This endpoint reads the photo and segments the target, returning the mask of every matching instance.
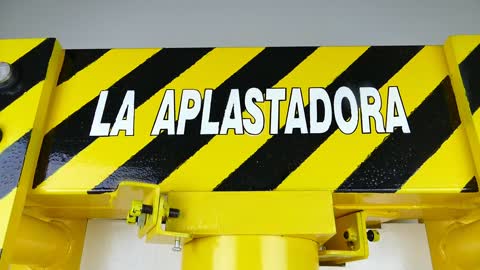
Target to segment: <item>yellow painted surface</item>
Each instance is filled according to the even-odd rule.
[[[0,40],[0,61],[9,63],[13,63],[28,52],[33,49],[46,39],[40,38],[38,39],[21,39],[23,40],[15,39],[8,39]]]
[[[139,151],[156,137],[150,135],[154,119],[158,111],[158,107],[162,100],[166,89],[178,89],[189,88],[194,84],[203,95],[206,88],[216,88],[261,51],[261,47],[252,49],[216,49],[200,60],[193,66],[159,91],[146,102],[136,109],[135,136],[123,136],[99,138],[89,147],[76,156],[68,163],[51,176],[38,187],[35,192],[41,193],[46,192],[50,189],[69,190],[89,190],[97,185],[138,151]],[[181,91],[176,91],[175,100],[180,101]],[[121,149],[112,155],[119,145],[124,145]],[[179,110],[180,102],[176,102],[176,112]],[[97,160],[102,160],[97,167]]]
[[[408,115],[417,108],[445,77],[451,76],[463,122],[430,158],[416,171],[399,192],[409,194],[331,194],[388,136],[388,134],[361,134],[360,129],[349,135],[336,132],[309,157],[273,192],[209,192],[273,136],[264,131],[258,136],[229,134],[215,137],[188,160],[182,164],[152,192],[149,184],[123,185],[115,192],[103,194],[86,194],[155,138],[150,133],[161,102],[167,89],[197,88],[203,95],[206,88],[216,88],[261,52],[264,48],[215,48],[135,110],[135,136],[123,136],[98,138],[52,175],[34,191],[30,190],[43,135],[95,98],[104,90],[143,63],[161,49],[113,49],[60,85],[55,88],[63,53],[58,44],[52,58],[46,80],[38,84],[0,113],[0,128],[5,131],[3,140],[0,144],[0,153],[33,127],[32,137],[19,187],[0,200],[0,242],[10,246],[15,239],[26,196],[29,210],[50,218],[124,218],[132,199],[159,205],[159,192],[168,194],[168,204],[181,210],[180,218],[168,220],[166,236],[191,235],[195,238],[185,245],[184,269],[316,269],[318,260],[318,245],[325,242],[336,233],[335,218],[361,212],[372,221],[411,218],[421,218],[427,220],[453,220],[471,214],[478,206],[478,194],[459,194],[463,187],[475,174],[475,163],[478,167],[475,131],[480,120],[480,113],[469,115],[465,113],[466,105],[460,94],[462,89],[457,66],[480,42],[478,37],[455,37],[445,46],[426,46],[379,90],[385,105],[388,86],[398,86]],[[280,107],[279,129],[285,125],[288,100],[292,87],[301,87],[304,104],[308,104],[308,87],[326,87],[366,51],[369,47],[320,47],[277,83],[273,88],[287,88],[287,98]],[[20,46],[14,48],[11,42],[0,42],[0,60],[14,61],[42,40],[29,40]],[[8,248],[3,251],[0,269],[4,269],[12,255]],[[268,115],[268,103],[258,104],[264,115]],[[50,259],[40,254],[32,254],[31,259]],[[180,100],[181,91],[175,91],[175,100]],[[465,240],[462,236],[458,236],[460,246]],[[266,119],[264,127],[268,129],[270,119]],[[11,50],[6,57],[2,48]],[[48,235],[38,235],[39,229],[31,238]],[[358,258],[366,256],[363,249]],[[177,113],[180,103],[176,102]]]
[[[184,246],[183,252],[182,267],[183,270],[195,270],[199,269],[220,270],[295,270],[299,269],[304,270],[314,270],[318,269],[318,246],[314,241],[298,238],[275,236],[218,236],[212,237],[200,238],[190,242]]]
[[[109,51],[99,59],[56,88],[51,100],[50,107],[51,107],[46,124],[45,133],[51,130],[69,116],[99,95],[100,91],[105,90],[145,61],[161,49],[140,49],[136,50],[122,49],[114,49]]]
[[[330,239],[325,244],[325,249],[319,252],[320,262],[332,262],[338,264],[344,263],[350,261],[365,259],[367,258],[369,253],[366,229],[366,216],[365,212],[362,211],[354,213],[335,219],[336,224],[337,234]],[[348,239],[345,238],[345,232],[348,232]]]
[[[43,85],[43,80],[29,90],[12,104],[0,112],[0,127],[3,133],[3,137],[0,143],[0,154],[9,146],[30,130],[36,113],[35,107],[37,107],[38,101]],[[20,40],[10,39],[8,40],[0,40],[0,61],[12,64],[17,60],[43,42],[46,39],[26,39]],[[22,117],[18,117],[19,112],[22,112]],[[16,123],[13,125],[10,123]]]
[[[11,212],[14,200],[15,199],[16,189],[13,189],[10,193],[0,200],[0,206],[1,212],[2,210],[2,215],[0,218],[0,243],[4,243],[8,226],[9,224],[9,219],[10,221],[9,215],[3,214],[3,213],[7,213],[10,214]]]
[[[167,222],[167,230],[171,231],[186,232],[194,236],[223,235],[287,235],[291,236],[302,235],[307,238],[311,238],[322,244],[335,233],[335,226],[330,192],[315,191],[317,192],[182,192],[169,192],[168,197],[169,205],[182,211],[179,218],[171,219]],[[312,206],[325,210],[317,212]]]
[[[465,128],[471,154],[475,163],[475,176],[480,180],[480,139],[479,135],[480,125],[480,121],[479,117],[475,117],[471,111],[465,88],[460,71],[459,66],[466,58],[480,43],[480,36],[475,36],[452,36],[446,41],[445,48],[445,53],[453,86],[459,112],[462,122]]]
[[[31,108],[37,108],[38,103],[43,87],[43,81],[37,84],[6,108],[0,112],[0,128],[2,128],[3,134],[3,138],[0,144],[0,154],[24,135],[31,130],[37,111]],[[17,113],[23,112],[21,118]],[[9,123],[15,123],[14,125],[10,125]]]
[[[475,167],[470,153],[470,149],[463,125],[460,125],[451,136],[441,147],[434,156],[431,157],[404,185],[397,193],[434,193],[439,191],[457,193],[462,191],[462,189],[475,174]],[[455,162],[452,162],[452,157],[455,157]]]
[[[435,270],[461,270],[480,269],[480,258],[477,251],[480,249],[478,238],[480,234],[480,220],[465,222],[460,219],[447,220],[429,221],[425,222],[429,244],[432,263]],[[476,210],[477,218],[479,213]]]
[[[359,127],[353,134],[346,135],[338,129],[297,169],[284,180],[276,190],[334,190],[369,156],[372,151],[382,143],[389,134],[379,134],[374,132],[364,135]],[[403,93],[402,97],[407,115],[417,108],[421,103],[439,84],[448,74],[447,68],[443,58],[443,51],[441,46],[427,46],[420,52],[379,90],[382,101],[382,114],[385,116],[387,100],[388,86],[398,86]]]
[[[480,220],[467,224],[463,224],[451,230],[446,237],[444,249],[447,259],[454,262],[457,265],[464,269],[480,269],[480,256],[478,256],[478,252],[480,249]]]
[[[229,134],[215,137],[192,157],[183,164],[159,185],[164,190],[189,191],[208,191],[214,188],[268,140],[273,136],[268,131],[270,120],[266,119],[264,130],[261,134],[254,136],[248,134],[240,135]],[[287,112],[289,99],[292,87],[301,87],[304,105],[308,105],[308,88],[315,86],[325,86],[329,84],[347,68],[364,52],[369,48],[365,47],[338,48],[321,47],[317,50],[291,72],[276,84],[273,88],[287,88],[286,100],[280,108],[279,129],[285,125]],[[269,104],[265,102],[259,105],[264,115],[268,115],[270,108]],[[244,112],[242,116],[246,117],[248,113]],[[230,149],[226,153],[224,149]],[[195,178],[198,181],[190,181]]]
[[[41,87],[41,94],[37,94],[37,101],[29,100],[31,106],[30,111],[34,112],[33,116],[27,116],[30,120],[29,128],[32,129],[31,137],[24,161],[22,171],[17,188],[12,190],[9,194],[0,200],[0,213],[3,213],[0,217],[0,239],[3,240],[0,244],[0,248],[3,248],[2,255],[0,262],[0,269],[5,269],[12,255],[12,249],[7,248],[13,244],[16,238],[16,231],[20,223],[20,219],[25,203],[27,192],[31,189],[33,177],[35,170],[43,136],[43,128],[51,93],[57,81],[64,55],[64,51],[56,41],[49,61],[45,80],[40,83]],[[9,128],[14,129],[16,121],[9,123]],[[20,129],[25,127],[25,123],[20,121]],[[20,115],[18,111],[16,115]]]
[[[12,263],[26,265],[37,265],[47,267],[57,263],[68,256],[70,248],[70,235],[66,228],[54,223],[50,223],[27,215],[23,215],[21,221],[17,234],[18,235],[13,246],[14,250],[12,258]]]

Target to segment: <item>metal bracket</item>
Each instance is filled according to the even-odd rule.
[[[142,200],[133,200],[126,219],[128,224],[137,224],[138,228],[138,237],[141,238],[146,237],[146,242],[157,243],[175,243],[175,247],[179,248],[179,244],[187,242],[192,239],[188,233],[169,231],[165,230],[165,224],[168,218],[177,218],[180,214],[180,210],[170,207],[167,200],[167,195],[161,193],[158,185],[153,185],[131,182],[127,182],[122,185],[126,187],[147,189],[151,189]]]
[[[337,234],[327,241],[323,247],[319,252],[319,258],[320,262],[326,262],[321,265],[326,265],[330,264],[335,265],[341,264],[350,261],[358,260],[367,258],[369,253],[366,226],[366,214],[362,211],[341,217],[336,220],[336,224]],[[378,240],[379,236],[378,235],[371,240]]]

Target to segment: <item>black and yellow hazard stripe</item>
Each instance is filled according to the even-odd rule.
[[[12,69],[15,70],[20,78],[18,83],[8,89],[3,89],[0,93],[0,111],[4,110],[8,106],[45,78],[50,57],[55,41],[56,40],[49,38],[51,39],[46,39],[33,49],[28,52],[19,59],[12,63]]]
[[[43,135],[42,131],[52,90],[56,84],[64,54],[58,42],[53,38],[44,39],[0,40],[0,61],[11,64],[14,80],[0,89],[0,127],[2,134],[0,141],[0,213],[3,213],[0,217],[0,269],[7,268],[13,249],[10,248],[14,243],[21,216],[13,213],[21,213],[25,203],[27,193],[30,189]]]
[[[371,154],[342,184],[336,191],[343,192],[395,192],[401,188],[404,184],[440,147],[452,134],[456,128],[460,126],[460,121],[452,89],[449,78],[445,78],[437,87],[408,118],[412,132],[411,134],[405,134],[398,130],[388,136],[382,144],[374,150]]]
[[[159,183],[169,176],[172,172],[211,140],[214,136],[199,135],[198,131],[200,127],[200,119],[196,119],[185,131],[185,136],[175,137],[169,136],[165,134],[161,134],[124,164],[106,179],[92,190],[92,192],[99,192],[110,191],[118,185],[118,183],[124,179],[133,179],[138,180],[138,176],[147,174],[148,178],[155,183]],[[314,51],[317,48],[309,47],[304,48],[267,48],[264,50],[229,78],[214,91],[212,100],[215,102],[212,106],[211,116],[211,121],[221,121],[224,113],[222,107],[227,101],[229,93],[232,88],[240,88],[240,96],[244,96],[247,89],[254,86],[264,90],[272,86],[286,75]]]
[[[124,96],[127,90],[135,89],[136,93],[135,108],[141,105],[169,82],[178,76],[210,51],[210,48],[194,48],[190,49],[162,49],[107,89],[113,90],[109,96],[107,107],[112,109],[105,112],[103,121],[112,122],[115,118]],[[34,183],[34,188],[42,183],[44,179],[49,177],[81,151],[98,138],[89,135],[91,122],[93,118],[98,100],[97,98],[91,100],[79,110],[72,114],[45,135],[41,155],[41,160],[47,162],[39,164]]]
[[[84,69],[96,61],[110,50],[106,49],[76,49],[72,50],[66,50],[61,72],[58,79],[58,86],[65,82],[69,80],[76,74],[80,71]]]
[[[475,176],[462,188],[462,193],[479,192],[479,189],[477,180]]]
[[[10,193],[18,184],[23,166],[24,160],[30,138],[30,132],[27,133],[10,146],[3,151],[0,155],[0,199]]]
[[[163,190],[216,190],[221,191],[254,190],[336,190],[340,192],[474,192],[475,182],[471,157],[464,138],[465,132],[457,114],[442,46],[374,46],[344,48],[332,47],[225,49],[166,49],[156,52],[108,85],[102,88],[94,82],[87,82],[94,86],[87,101],[72,103],[76,108],[68,110],[61,95],[54,101],[60,108],[54,113],[42,150],[44,164],[38,167],[35,182],[36,190],[40,192],[54,189],[87,191],[91,193],[112,192],[125,180],[158,183]],[[169,136],[163,133],[155,137],[149,134],[152,127],[152,115],[156,113],[165,89],[176,89],[176,101],[180,98],[181,88],[195,88],[202,92],[206,88],[214,88],[210,121],[221,121],[230,90],[239,88],[242,96],[249,87],[257,87],[263,91],[270,87],[301,87],[302,91],[314,86],[326,87],[331,99],[340,86],[348,86],[358,95],[359,86],[371,86],[379,89],[384,104],[388,86],[399,86],[405,103],[412,133],[374,134],[362,134],[359,129],[350,135],[342,134],[334,123],[325,134],[283,135],[286,108],[281,108],[279,134],[271,135],[265,132],[257,136],[243,135],[199,135],[200,118],[189,122],[184,136]],[[135,136],[89,137],[89,132],[100,90],[111,89],[103,122],[113,122],[126,90],[135,89],[138,96],[135,105]],[[112,51],[97,51],[95,56],[82,64],[71,62],[78,68],[63,79],[57,90],[64,88],[72,97],[80,91],[83,79],[95,76],[96,66],[106,59]],[[448,156],[451,152],[457,154],[464,162],[447,173]],[[266,113],[269,107],[261,103],[260,109]],[[309,109],[308,100],[304,98],[305,110]],[[440,181],[428,180],[440,176]],[[107,69],[100,74],[109,74]]]
[[[479,43],[467,57],[460,63],[459,67],[466,93],[469,103],[469,107],[472,114],[475,114],[478,110],[480,106],[480,82],[479,78],[480,68],[480,40],[477,39]],[[464,188],[462,192],[479,192],[479,184],[474,176],[467,184]],[[474,120],[475,122],[477,123],[479,122]]]
[[[326,133],[306,135],[302,134],[284,135],[282,131],[270,139],[248,159],[217,186],[214,190],[221,191],[273,190],[324,142],[337,128],[334,123]],[[380,88],[412,58],[420,51],[421,47],[371,47],[335,80],[326,89],[332,101],[338,87],[347,86],[356,91],[362,86],[369,86]],[[351,113],[346,111],[344,115],[349,119]],[[354,92],[355,96],[359,96],[358,92]]]
[[[480,106],[480,82],[479,78],[480,64],[480,44],[473,49],[473,51],[460,63],[459,67],[465,89],[466,95],[468,99],[469,107],[472,114],[476,112]]]
[[[454,91],[458,106],[460,117],[464,127],[463,133],[466,138],[474,161],[475,177],[465,186],[464,190],[478,191],[478,184],[476,180],[480,171],[480,139],[479,135],[480,123],[480,114],[478,109],[480,105],[480,95],[478,90],[480,86],[478,79],[478,75],[480,71],[480,36],[452,36],[447,39],[445,46],[445,52]]]
[[[36,111],[31,108],[36,108],[41,90],[40,83],[45,79],[49,62],[55,43],[55,39],[45,39],[41,40],[24,41],[28,44],[34,43],[38,44],[32,48],[19,45],[19,49],[5,48],[4,54],[15,54],[15,50],[22,55],[11,64],[12,68],[16,74],[18,82],[7,89],[0,89],[0,126],[4,132],[0,144],[0,199],[7,195],[11,190],[17,186],[23,166],[25,156]],[[0,61],[7,58],[8,57],[0,57]],[[18,111],[22,109],[25,111]]]
[[[239,69],[263,50],[262,48],[240,49],[226,49],[218,48],[210,52],[163,88],[158,90],[150,99],[136,109],[135,136],[126,137],[122,136],[97,138],[91,145],[78,154],[40,185],[36,188],[37,192],[47,191],[54,188],[71,189],[85,189],[93,188],[133,155],[155,138],[149,135],[152,128],[152,122],[166,89],[176,89],[191,88],[193,84],[197,89],[216,88]],[[92,160],[100,162],[103,166],[97,166],[92,170],[84,170],[84,165],[92,162]],[[176,91],[176,99],[180,100],[181,91]]]
[[[164,190],[193,190],[197,191],[212,190],[243,162],[249,158],[254,152],[265,144],[272,136],[268,131],[267,127],[264,132],[255,136],[247,134],[239,135],[231,134],[215,137],[166,178],[159,186]],[[289,103],[291,90],[288,86],[295,86],[302,88],[304,104],[308,104],[308,88],[312,86],[322,86],[330,84],[366,51],[369,47],[352,47],[346,48],[320,47],[309,56],[276,84],[274,88],[286,87],[287,95],[284,105]],[[286,122],[287,106],[280,106],[278,123],[281,128]],[[264,115],[269,115],[271,108],[266,102],[259,105]],[[270,119],[266,119],[265,127],[269,126]],[[244,112],[243,117],[248,118],[249,114]],[[191,179],[198,179],[192,183]]]

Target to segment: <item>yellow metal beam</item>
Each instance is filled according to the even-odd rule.
[[[16,111],[17,118],[23,115],[29,121],[15,121],[10,118],[2,118],[9,110],[8,102],[6,108],[0,111],[0,126],[7,139],[0,141],[0,154],[12,158],[2,161],[0,173],[3,182],[0,186],[0,214],[0,248],[2,252],[0,259],[0,269],[6,268],[12,255],[12,250],[8,248],[16,240],[17,232],[27,195],[31,188],[41,146],[45,122],[51,94],[56,84],[62,65],[64,53],[59,43],[53,39],[33,40],[25,40],[15,41],[22,48],[31,48],[31,44],[41,43],[19,59],[28,63],[18,64],[28,70],[29,74],[23,74],[24,78],[29,78],[34,72],[38,72],[37,76],[31,78],[32,88],[23,89],[30,84],[20,84],[18,91],[24,94],[12,99],[11,106],[19,106],[27,111]],[[8,139],[19,136],[17,130],[25,132],[20,139],[13,143]],[[9,47],[11,42],[0,40],[0,48],[4,46]]]
[[[314,240],[321,244],[327,240],[335,234],[335,221],[332,204],[331,193],[327,192],[316,191],[316,192],[193,192],[168,192],[168,201],[170,206],[180,210],[180,217],[168,219],[166,226],[168,231],[185,232],[197,237],[202,237],[216,235],[278,235],[302,237]]]

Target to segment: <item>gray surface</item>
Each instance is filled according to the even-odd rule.
[[[273,0],[269,1],[247,0],[232,1],[220,0],[173,0],[167,1],[115,0],[97,1],[91,0],[77,1],[67,0],[62,1],[48,0],[0,0],[0,38],[13,37],[38,37],[50,36],[59,38],[65,48],[154,47],[243,46],[333,45],[404,44],[442,44],[448,35],[464,33],[480,33],[480,0],[395,0],[343,1],[319,0],[297,1]]]

